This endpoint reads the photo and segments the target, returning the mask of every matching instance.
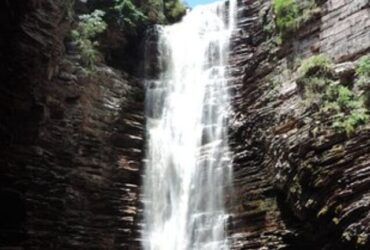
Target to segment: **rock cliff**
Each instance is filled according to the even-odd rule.
[[[353,61],[370,50],[370,6],[368,1],[320,1],[320,14],[313,18],[280,45],[266,28],[273,20],[270,1],[260,1],[244,0],[239,3],[239,28],[234,37],[231,73],[232,77],[231,87],[234,94],[234,115],[230,125],[234,155],[234,182],[233,229],[234,249],[369,249],[369,215],[369,159],[370,139],[368,126],[359,129],[357,133],[349,137],[344,133],[337,133],[321,123],[329,121],[330,117],[324,118],[324,122],[318,118],[319,112],[304,108],[294,74],[296,61],[300,58],[305,58],[315,53],[324,53],[331,57],[338,63]]]
[[[6,1],[1,8],[1,37],[2,54],[1,63],[2,83],[0,89],[1,108],[0,137],[1,144],[0,197],[1,202],[0,215],[0,249],[55,249],[136,249],[139,224],[136,220],[141,163],[143,156],[144,92],[140,81],[133,76],[100,64],[92,74],[80,65],[78,53],[73,46],[65,42],[65,37],[71,26],[66,14],[65,1],[40,0],[36,1]]]

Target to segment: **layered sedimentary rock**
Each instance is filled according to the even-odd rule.
[[[94,72],[88,72],[79,63],[79,54],[71,43],[64,45],[64,39],[71,26],[66,14],[65,1],[42,1],[29,1],[27,5],[20,1],[5,1],[1,16],[5,19],[2,25],[2,82],[0,89],[1,115],[0,129],[1,141],[0,160],[1,164],[0,199],[1,206],[0,223],[0,249],[7,249],[14,247],[18,249],[129,249],[135,249],[139,222],[136,221],[138,194],[140,179],[139,170],[143,153],[143,88],[139,81],[131,76],[103,65],[97,67]]]
[[[234,249],[343,249],[368,248],[369,222],[369,152],[370,140],[368,127],[364,127],[349,139],[344,133],[336,133],[319,118],[317,112],[305,109],[295,81],[296,60],[317,53],[326,53],[338,62],[355,59],[370,50],[370,18],[368,1],[321,1],[321,13],[312,19],[280,46],[275,43],[273,37],[264,29],[272,20],[271,1],[246,1],[239,2],[239,29],[234,38],[234,49],[231,72],[234,95],[234,118],[230,124],[234,153],[234,181],[235,185],[233,231]],[[332,118],[326,117],[328,123]]]

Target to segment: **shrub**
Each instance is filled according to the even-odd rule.
[[[114,17],[112,19],[125,29],[130,28],[129,33],[134,32],[137,27],[148,22],[154,24],[160,24],[173,23],[179,21],[186,12],[186,6],[179,0],[149,0],[143,1],[138,5],[138,1],[128,0],[111,0],[113,3],[108,4],[102,0],[100,0],[104,6],[103,8],[107,10],[110,17]]]
[[[357,64],[356,71],[356,75],[360,77],[362,76],[369,77],[370,77],[370,55],[367,55],[360,58]]]
[[[327,89],[325,93],[322,96],[325,102],[324,109],[326,111],[334,110],[335,111],[345,112],[356,109],[359,109],[363,107],[363,102],[361,98],[360,98],[351,90],[348,87],[340,85],[336,83],[332,83]]]
[[[358,61],[356,67],[356,73],[357,79],[356,84],[355,86],[359,88],[360,91],[362,91],[364,98],[364,100],[366,107],[370,109],[370,55],[368,55],[361,57]]]
[[[356,129],[357,127],[370,121],[370,117],[367,109],[365,105],[365,96],[357,94],[352,90],[346,86],[341,85],[335,78],[332,69],[333,62],[326,55],[316,55],[304,60],[298,70],[299,78],[298,82],[304,90],[305,94],[305,99],[308,100],[311,104],[315,102],[319,104],[321,112],[332,116],[333,118],[332,127],[339,131],[344,131],[348,134],[352,134]]]
[[[297,23],[296,21],[298,17],[299,13],[299,11],[297,3],[293,0],[273,0],[272,4],[274,13],[276,16],[276,20],[275,20],[277,27],[279,31],[284,32],[289,30],[294,29]]]
[[[140,23],[144,22],[147,18],[145,14],[129,0],[115,0],[114,3],[113,9],[118,12],[119,16],[118,17],[119,22],[123,22],[123,24],[127,24],[131,27],[135,27]]]
[[[81,56],[83,63],[91,69],[93,69],[96,61],[96,57],[97,53],[96,48],[98,46],[98,42],[93,40],[97,35],[101,33],[106,29],[107,25],[102,19],[105,14],[102,10],[96,10],[90,14],[80,15],[78,24],[76,29],[72,30],[72,38],[76,41],[79,48],[81,52]]]
[[[301,65],[298,70],[298,73],[302,76],[308,76],[313,75],[319,73],[326,73],[331,71],[331,68],[333,64],[331,59],[326,55],[322,54],[318,54],[320,55],[315,55],[308,58],[302,61]]]
[[[301,65],[298,69],[298,73],[299,77],[297,81],[298,86],[301,92],[305,93],[306,99],[317,94],[320,94],[326,90],[329,85],[333,82],[332,63],[331,59],[325,55],[319,54],[321,55],[315,55],[306,59],[302,61]]]
[[[360,58],[357,63],[356,68],[357,83],[356,84],[360,89],[365,91],[365,95],[368,97],[370,96],[370,55],[368,55]],[[370,98],[368,98],[368,102],[369,104],[370,102]]]
[[[275,23],[278,30],[282,36],[286,37],[291,32],[293,32],[298,29],[304,24],[311,19],[314,14],[319,10],[314,0],[307,0],[299,1],[299,5],[297,0],[273,0],[272,5],[273,11],[275,15]]]
[[[368,114],[368,110],[365,108],[364,101],[364,97],[357,95],[351,90],[348,87],[333,83],[328,88],[326,92],[322,97],[325,101],[324,102],[323,112],[334,114],[334,121],[332,127],[340,131],[346,131],[347,134],[352,134],[358,126],[364,124],[368,122],[370,117]]]
[[[354,110],[349,113],[350,114],[339,113],[339,115],[335,116],[335,120],[331,126],[339,131],[345,131],[348,135],[353,134],[356,130],[358,126],[368,123],[370,119],[367,109],[363,108],[355,110]]]

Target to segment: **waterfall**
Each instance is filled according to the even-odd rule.
[[[225,209],[224,189],[231,185],[231,155],[228,147],[227,132],[227,120],[230,107],[227,86],[227,68],[230,37],[235,24],[236,1],[231,0],[228,5],[223,2],[197,7],[188,13],[180,23],[160,28],[158,46],[159,58],[157,59],[160,70],[159,77],[155,79],[147,79],[146,111],[147,121],[147,146],[143,193],[144,213],[144,227],[142,235],[142,245],[145,250],[225,250],[229,249],[226,224],[229,215]]]

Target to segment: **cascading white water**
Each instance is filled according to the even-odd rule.
[[[236,0],[231,0],[228,9],[225,3],[217,3],[205,6],[200,6],[189,12],[180,23],[170,26],[161,27],[159,45],[161,69],[159,80],[148,80],[146,101],[147,109],[147,132],[148,138],[146,167],[144,179],[144,215],[143,246],[145,250],[228,250],[229,246],[226,233],[226,222],[228,215],[224,207],[224,188],[231,183],[231,158],[228,146],[226,121],[229,107],[229,95],[227,89],[226,70],[228,58],[230,36],[235,24]]]

